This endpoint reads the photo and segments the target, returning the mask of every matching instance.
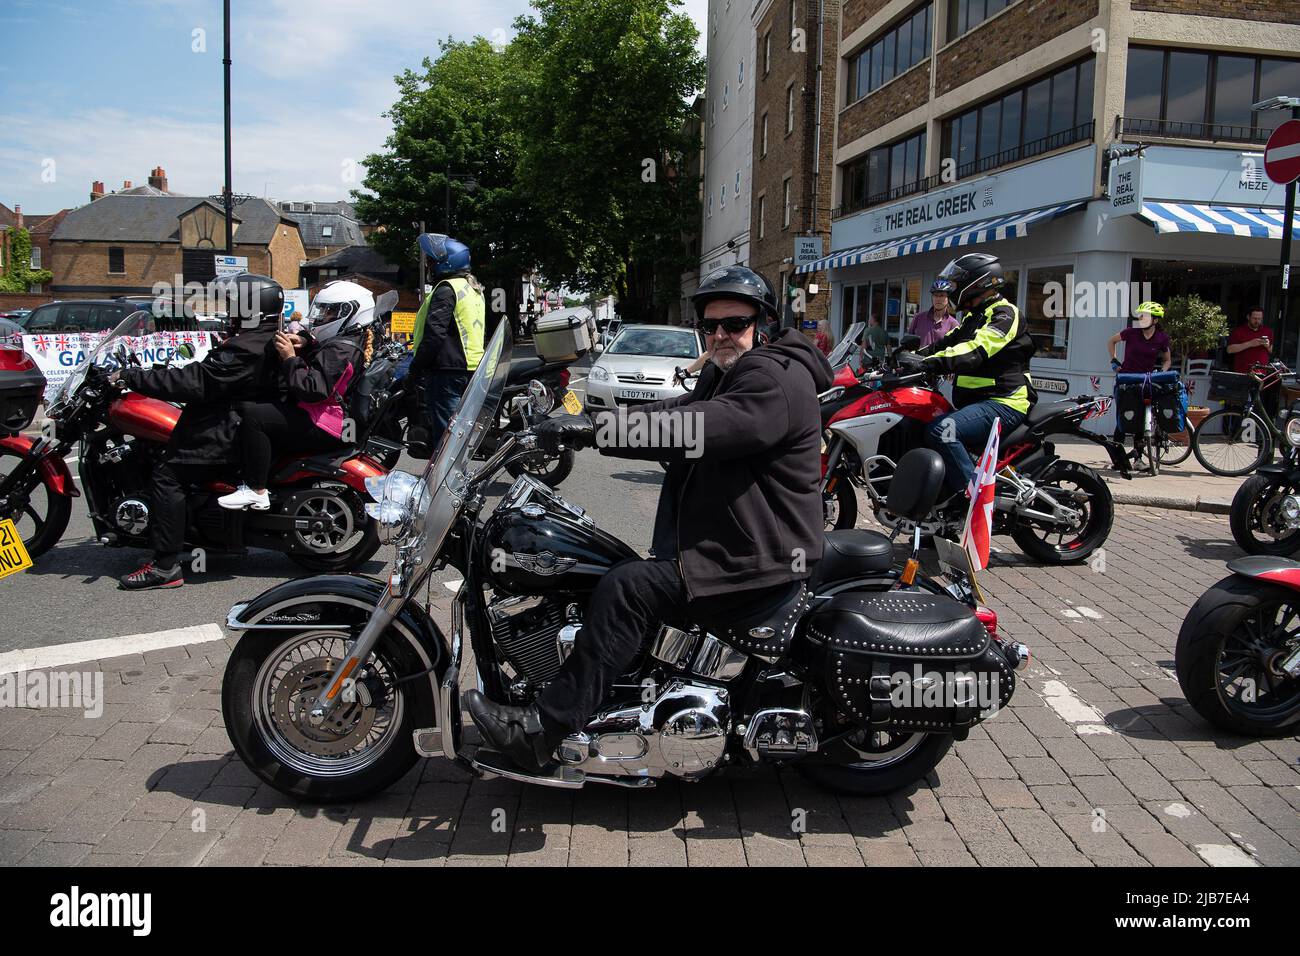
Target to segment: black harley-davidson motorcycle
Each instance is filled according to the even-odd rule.
[[[1300,401],[1279,411],[1276,422],[1281,448],[1281,459],[1262,465],[1240,485],[1232,501],[1230,512],[1230,527],[1235,541],[1247,554],[1289,556],[1300,552]]]
[[[1175,651],[1176,674],[1186,699],[1199,714],[1217,726],[1235,733],[1257,736],[1292,735],[1300,728],[1300,563],[1277,556],[1248,556],[1228,563],[1230,574],[1208,590],[1189,611],[1180,630]]]
[[[1006,704],[1029,650],[998,635],[994,613],[976,606],[959,573],[948,587],[916,576],[915,555],[901,570],[894,565],[891,538],[855,529],[828,535],[826,552],[799,595],[725,624],[664,620],[582,732],[567,736],[542,774],[531,774],[465,739],[458,702],[462,671],[471,668],[484,692],[499,702],[525,703],[556,673],[580,637],[587,602],[603,573],[635,553],[534,477],[522,474],[493,508],[487,508],[487,488],[509,460],[537,446],[530,431],[510,437],[481,467],[471,464],[477,447],[496,423],[509,368],[509,331],[501,323],[446,435],[421,479],[398,471],[369,485],[375,501],[367,507],[398,546],[389,579],[326,575],[286,582],[230,609],[226,627],[241,634],[223,675],[222,706],[228,735],[247,766],[270,785],[297,798],[318,801],[351,800],[375,793],[401,777],[421,755],[451,757],[476,772],[562,788],[595,783],[642,788],[665,776],[694,780],[725,767],[790,763],[823,786],[861,795],[889,792],[923,777],[970,727]],[[942,465],[935,453],[923,449],[899,463],[905,474],[893,503],[903,514],[927,511],[942,482]],[[464,577],[453,603],[451,633],[444,636],[416,596],[431,573],[450,565]]]

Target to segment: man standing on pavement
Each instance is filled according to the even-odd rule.
[[[470,373],[476,369],[484,350],[485,305],[482,287],[470,272],[471,260],[469,247],[444,234],[421,234],[418,241],[422,254],[430,258],[436,283],[432,292],[425,300],[416,316],[413,346],[414,356],[407,374],[411,382],[424,389],[424,404],[431,419],[427,442],[430,452],[436,450],[468,383]]]
[[[955,290],[954,284],[947,279],[937,278],[931,286],[932,305],[929,309],[919,313],[914,317],[907,334],[916,335],[921,339],[919,348],[925,348],[937,342],[958,326],[959,322],[953,312],[950,297]]]
[[[1240,374],[1248,374],[1255,364],[1267,364],[1272,360],[1273,330],[1263,324],[1264,313],[1262,307],[1254,307],[1249,310],[1245,321],[1230,333],[1226,350],[1233,359],[1233,370]],[[1280,386],[1275,383],[1261,392],[1261,401],[1271,418],[1276,416]]]
[[[865,336],[868,354],[872,360],[878,363],[882,361],[887,357],[889,349],[889,339],[887,331],[883,328],[877,315],[872,315],[869,319]]]

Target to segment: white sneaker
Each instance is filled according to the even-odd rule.
[[[218,504],[224,508],[234,510],[242,510],[250,507],[255,510],[268,510],[270,506],[269,495],[266,491],[260,492],[254,491],[245,484],[241,484],[236,491],[218,498]]]

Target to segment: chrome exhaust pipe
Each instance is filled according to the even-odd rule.
[[[1003,650],[1013,669],[1018,672],[1023,672],[1029,665],[1031,657],[1030,650],[1027,645],[1019,642],[1011,642],[1003,645]]]

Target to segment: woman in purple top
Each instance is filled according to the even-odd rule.
[[[1171,340],[1155,319],[1164,314],[1163,306],[1155,302],[1144,302],[1138,307],[1136,316],[1131,327],[1124,329],[1109,338],[1108,345],[1112,369],[1119,374],[1148,374],[1156,371],[1158,362],[1160,371],[1168,371],[1172,365]],[[1122,443],[1124,434],[1119,424],[1118,397],[1116,393],[1116,419],[1115,440]],[[1122,364],[1116,354],[1117,344],[1124,343],[1124,358]]]
[[[919,348],[924,348],[940,340],[959,324],[957,318],[952,314],[949,297],[955,290],[955,284],[946,279],[936,279],[931,287],[932,307],[928,310],[916,314],[908,331],[911,335],[917,335],[921,340]]]

